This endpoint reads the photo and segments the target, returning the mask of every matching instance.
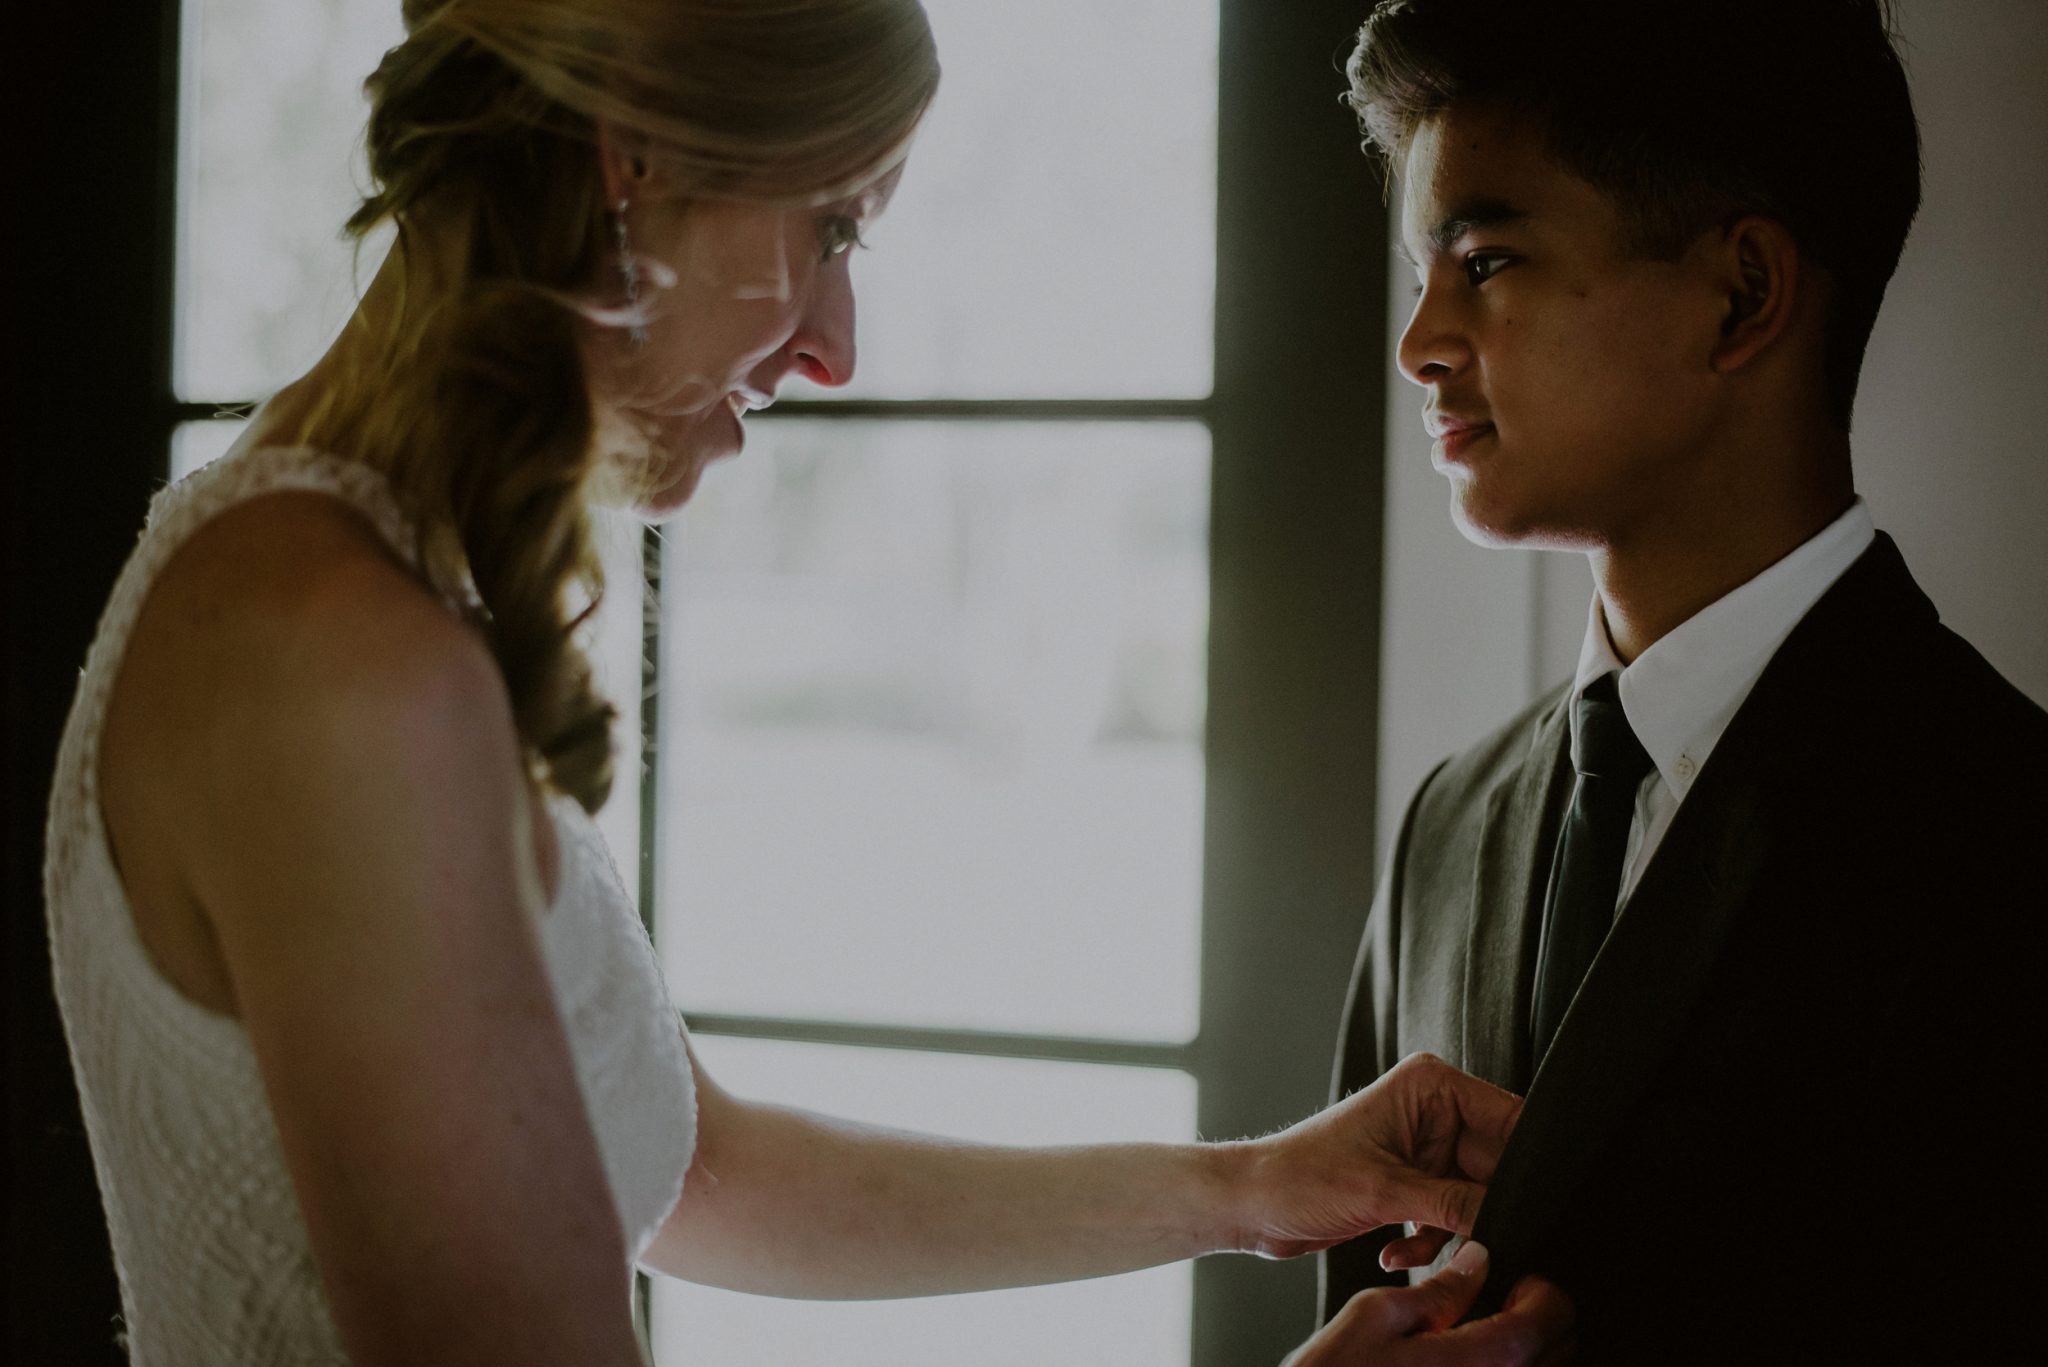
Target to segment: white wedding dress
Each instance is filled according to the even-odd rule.
[[[262,1367],[347,1361],[330,1313],[249,1038],[239,1022],[192,1003],[161,975],[136,933],[103,826],[96,788],[99,739],[109,693],[135,619],[158,570],[197,528],[238,501],[276,490],[316,490],[359,508],[407,563],[416,563],[408,524],[383,478],[363,465],[305,449],[255,446],[250,433],[225,457],[157,495],[139,545],[120,575],[91,648],[60,748],[49,817],[45,887],[55,980],[119,1275],[127,1344],[135,1367]],[[561,854],[559,891],[539,922],[546,968],[574,1056],[576,1072],[632,1260],[638,1260],[679,1197],[695,1140],[695,1093],[682,1032],[645,931],[596,827],[575,802],[557,796],[548,803]],[[626,1312],[629,1269],[621,1267],[621,1314]]]

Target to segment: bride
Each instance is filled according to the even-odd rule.
[[[639,1360],[626,1300],[632,1267],[770,1296],[922,1296],[1103,1275],[1224,1250],[1292,1257],[1401,1220],[1419,1227],[1388,1250],[1390,1266],[1421,1266],[1472,1220],[1519,1103],[1431,1058],[1413,1058],[1365,1091],[1270,1138],[1232,1143],[1027,1149],[972,1145],[857,1125],[730,1096],[694,1060],[639,923],[589,819],[612,783],[611,718],[573,634],[601,590],[588,517],[600,500],[670,514],[791,374],[840,385],[856,362],[847,250],[887,204],[939,71],[916,0],[406,0],[407,35],[369,79],[372,192],[347,225],[359,237],[389,220],[398,241],[330,352],[257,411],[229,456],[163,493],[103,616],[65,736],[53,798],[47,887],[58,988],[116,1254],[134,1363],[629,1364]],[[1292,1358],[1296,1364],[1530,1361],[1561,1334],[1571,1311],[1556,1291],[1533,1280],[1495,1317],[1451,1330],[1483,1280],[1484,1252],[1470,1244],[1432,1280],[1364,1294]]]

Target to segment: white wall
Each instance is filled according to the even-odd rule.
[[[1853,431],[1859,487],[1947,621],[2031,697],[2048,706],[2048,241],[2048,4],[2041,0],[1897,0],[1924,147],[1925,203],[1878,323],[1864,371]],[[1556,553],[1487,551],[1469,545],[1450,527],[1446,482],[1431,469],[1419,418],[1421,391],[1397,379],[1389,404],[1378,846],[1383,854],[1417,783],[1440,758],[1481,736],[1572,670],[1583,630],[1590,583],[1582,558]],[[1407,272],[1390,264],[1396,302],[1409,298]],[[1389,326],[1397,338],[1406,313]]]
[[[1884,306],[1864,370],[1853,434],[1860,488],[1946,619],[2018,687],[2048,706],[2048,255],[2042,238],[2048,223],[2048,6],[2040,0],[1910,0],[1898,6],[1924,146],[1925,203]]]

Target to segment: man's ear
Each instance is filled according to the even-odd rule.
[[[1711,361],[1716,372],[1726,373],[1737,370],[1779,339],[1793,321],[1803,267],[1796,241],[1780,221],[1760,215],[1748,215],[1734,221],[1724,231],[1716,260],[1726,298],[1726,311]]]
[[[599,120],[596,125],[598,154],[606,206],[615,206],[623,200],[638,200],[649,190],[654,173],[648,142],[644,135],[606,120]]]

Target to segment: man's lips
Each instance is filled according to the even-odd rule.
[[[1470,446],[1492,434],[1494,430],[1492,423],[1432,413],[1425,415],[1425,427],[1438,446],[1444,460],[1454,460]]]
[[[1427,412],[1424,416],[1424,425],[1429,435],[1435,440],[1444,440],[1464,433],[1490,428],[1492,423],[1481,420],[1450,415],[1437,412]]]

